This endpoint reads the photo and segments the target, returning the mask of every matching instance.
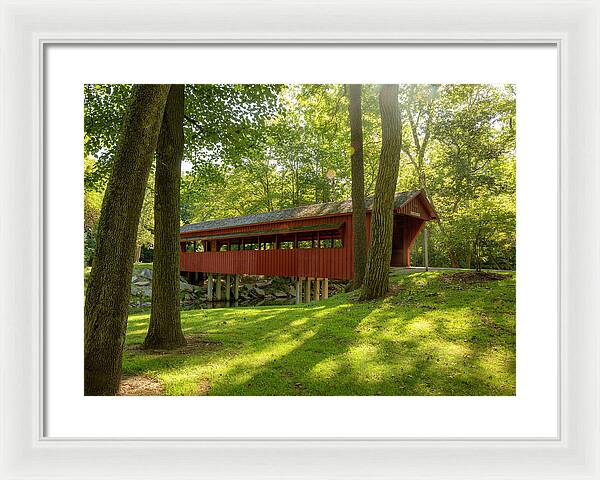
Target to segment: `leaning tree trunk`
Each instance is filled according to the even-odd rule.
[[[361,84],[351,84],[349,88],[349,113],[352,153],[351,157],[352,179],[352,217],[354,252],[354,269],[353,290],[361,287],[364,279],[367,259],[366,214],[364,195],[364,174],[363,151],[363,137],[361,103]]]
[[[389,284],[389,270],[392,252],[393,210],[396,185],[397,181],[401,148],[401,121],[398,100],[398,85],[383,85],[379,95],[379,100],[382,128],[382,147],[376,183],[372,214],[371,237],[367,268],[362,292],[361,299],[369,299],[381,297],[387,292]]]
[[[183,128],[184,106],[184,85],[172,85],[168,97],[157,147],[155,182],[154,215],[154,251],[152,289],[152,304],[149,328],[144,343],[144,348],[172,349],[186,344],[181,326],[180,313],[179,244],[180,222],[180,193],[181,163],[184,145]]]
[[[170,85],[135,85],[133,89],[130,103],[127,109],[99,219],[96,251],[89,279],[85,302],[84,395],[116,395],[120,382],[123,350],[130,294],[130,286],[138,224],[146,185],[156,146],[165,105]]]

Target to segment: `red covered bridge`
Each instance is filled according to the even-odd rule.
[[[278,211],[201,222],[183,226],[181,230],[181,245],[180,268],[182,272],[197,272],[227,275],[226,294],[229,297],[229,275],[236,275],[236,286],[239,274],[294,277],[298,279],[333,279],[348,280],[353,278],[353,253],[352,200],[302,206]],[[393,240],[391,266],[410,266],[410,249],[426,221],[437,218],[431,205],[421,191],[409,191],[395,194]],[[372,198],[367,198],[365,202],[367,211],[366,218],[367,236],[370,237]],[[211,294],[212,275],[209,275],[209,298]]]

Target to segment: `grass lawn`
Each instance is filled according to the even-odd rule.
[[[357,301],[354,294],[341,294],[315,304],[195,310],[182,311],[183,329],[191,344],[177,352],[143,351],[139,348],[146,334],[149,312],[130,314],[123,365],[124,378],[136,376],[163,383],[165,395],[514,395],[516,378],[515,337],[515,274],[505,274],[498,280],[480,281],[464,274],[435,271],[403,274],[397,272],[391,275],[393,293],[384,299],[363,303]]]

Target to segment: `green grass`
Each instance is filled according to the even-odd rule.
[[[408,395],[515,395],[515,274],[506,274],[502,280],[470,284],[445,281],[443,271],[391,275],[393,294],[383,299],[359,303],[354,293],[336,295],[328,300],[308,305],[272,306],[182,311],[182,322],[185,335],[204,342],[189,348],[188,352],[168,353],[162,352],[148,353],[133,347],[142,343],[147,329],[149,313],[130,314],[123,365],[124,375],[144,375],[158,379],[164,384],[166,395]]]

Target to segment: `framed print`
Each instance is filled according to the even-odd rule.
[[[549,365],[557,364],[557,325],[556,304],[528,301],[531,296],[557,290],[557,263],[544,260],[555,253],[556,214],[544,211],[530,216],[539,197],[556,200],[557,169],[546,168],[556,153],[556,144],[546,141],[556,128],[556,81],[556,48],[545,46],[382,46],[307,45],[279,46],[248,45],[156,48],[145,46],[97,46],[90,50],[61,46],[47,48],[47,135],[55,140],[46,151],[48,242],[58,249],[47,257],[48,295],[47,316],[45,434],[51,437],[136,436],[138,419],[150,416],[156,402],[180,403],[182,415],[192,399],[201,411],[191,419],[157,418],[146,434],[152,436],[217,438],[240,437],[491,438],[555,438],[558,434],[557,376],[546,374]],[[269,118],[295,127],[289,116],[303,114],[308,126],[324,97],[332,99],[322,109],[330,117],[341,97],[343,81],[367,82],[352,72],[352,58],[358,56],[376,85],[392,77],[400,79],[399,96],[430,94],[429,79],[441,82],[435,94],[439,126],[450,120],[461,131],[454,108],[478,104],[481,119],[489,115],[504,125],[495,141],[502,142],[504,152],[472,169],[484,168],[482,191],[490,175],[502,170],[504,186],[516,178],[516,189],[494,190],[489,205],[472,196],[477,216],[486,207],[505,220],[494,222],[494,238],[515,238],[514,224],[517,220],[517,270],[545,269],[542,276],[520,278],[515,289],[511,246],[498,248],[491,273],[452,270],[423,273],[418,253],[419,233],[427,219],[440,214],[445,230],[481,220],[460,214],[448,221],[457,195],[445,206],[444,185],[433,184],[431,202],[414,188],[410,163],[403,166],[398,185],[394,230],[397,244],[394,272],[416,272],[406,277],[392,276],[392,288],[410,289],[412,282],[428,282],[418,287],[417,315],[406,317],[401,294],[389,308],[377,302],[368,305],[335,291],[350,274],[352,221],[341,200],[315,203],[310,180],[290,189],[277,187],[296,170],[287,160],[304,146],[317,141],[328,169],[337,172],[327,185],[342,190],[347,155],[335,153],[345,137],[346,109],[333,117],[342,133],[327,146],[316,122],[312,141],[307,133],[295,147],[286,152],[277,140],[267,146],[277,200],[304,189],[306,205],[243,215],[235,198],[224,197],[229,187],[237,198],[246,194],[236,186],[245,172],[264,169],[249,160],[225,174],[225,182],[204,187],[211,198],[219,188],[221,198],[194,207],[211,209],[209,223],[188,221],[181,229],[180,285],[194,292],[183,299],[182,330],[189,343],[175,350],[144,349],[144,304],[152,300],[150,294],[132,304],[123,359],[125,396],[164,393],[168,398],[131,398],[126,408],[103,407],[91,416],[92,405],[109,399],[81,397],[83,376],[81,356],[81,302],[69,302],[69,292],[82,288],[79,277],[64,274],[77,268],[83,253],[77,222],[61,220],[78,216],[82,171],[63,158],[77,158],[81,135],[69,136],[82,125],[65,126],[84,109],[93,109],[111,78],[155,78],[143,58],[161,59],[171,76],[188,55],[203,57],[205,67],[176,74],[185,80],[186,116],[195,119],[203,112],[194,108],[195,96],[220,84],[220,94],[230,86],[249,95],[272,88],[281,102],[293,97],[290,108]],[[154,265],[136,263],[132,292],[156,289],[148,272]],[[364,119],[374,118],[377,86],[363,83]],[[82,107],[78,72],[64,78],[71,65],[100,82],[86,88],[86,101]],[[435,265],[444,265],[439,253],[440,233],[430,226],[429,254]],[[222,310],[217,298],[235,300],[235,280],[239,281],[239,309]],[[511,149],[513,125],[519,125],[519,153],[516,163]],[[419,62],[436,67],[403,73],[401,65]],[[514,207],[502,208],[500,198],[512,206],[516,195],[525,220],[514,216]],[[533,320],[521,323],[515,343],[515,300],[519,315]],[[453,157],[442,157],[438,169],[454,168]],[[443,152],[445,138],[436,132],[431,141]],[[365,151],[365,163],[379,160],[377,150]],[[93,123],[86,118],[85,136],[93,139]],[[492,146],[482,127],[478,142]],[[365,123],[364,137],[378,134]],[[138,59],[132,71],[125,65],[130,58]],[[395,68],[385,64],[391,54],[396,59]],[[182,172],[182,184],[196,177]],[[246,417],[247,408],[255,412],[255,422]],[[260,198],[253,192],[247,202],[261,202]],[[297,412],[282,422],[288,408]],[[291,300],[305,308],[285,307]],[[345,419],[355,410],[351,425]],[[428,325],[444,325],[442,332]],[[326,303],[316,295],[331,296]],[[533,357],[519,352],[536,351]]]
[[[60,0],[44,3],[2,1],[2,52],[1,298],[3,377],[0,458],[3,478],[134,477],[144,469],[157,477],[442,478],[480,478],[491,473],[500,478],[600,478],[598,412],[599,223],[593,212],[599,201],[598,94],[600,5],[597,1],[539,2],[326,3],[270,2],[73,4]],[[352,286],[359,270],[355,181],[358,144],[364,169],[365,279],[355,290]],[[385,294],[377,296],[377,238],[389,235],[391,249],[385,254]],[[174,237],[162,236],[169,204],[163,203],[168,185],[178,185]],[[161,331],[169,298],[176,301],[179,338],[161,336]],[[104,330],[98,326],[111,308],[125,322]],[[163,166],[178,155],[177,182],[170,184]],[[164,259],[167,237],[175,249],[170,263]],[[388,197],[393,215],[379,214]],[[113,278],[128,280],[111,291]]]

